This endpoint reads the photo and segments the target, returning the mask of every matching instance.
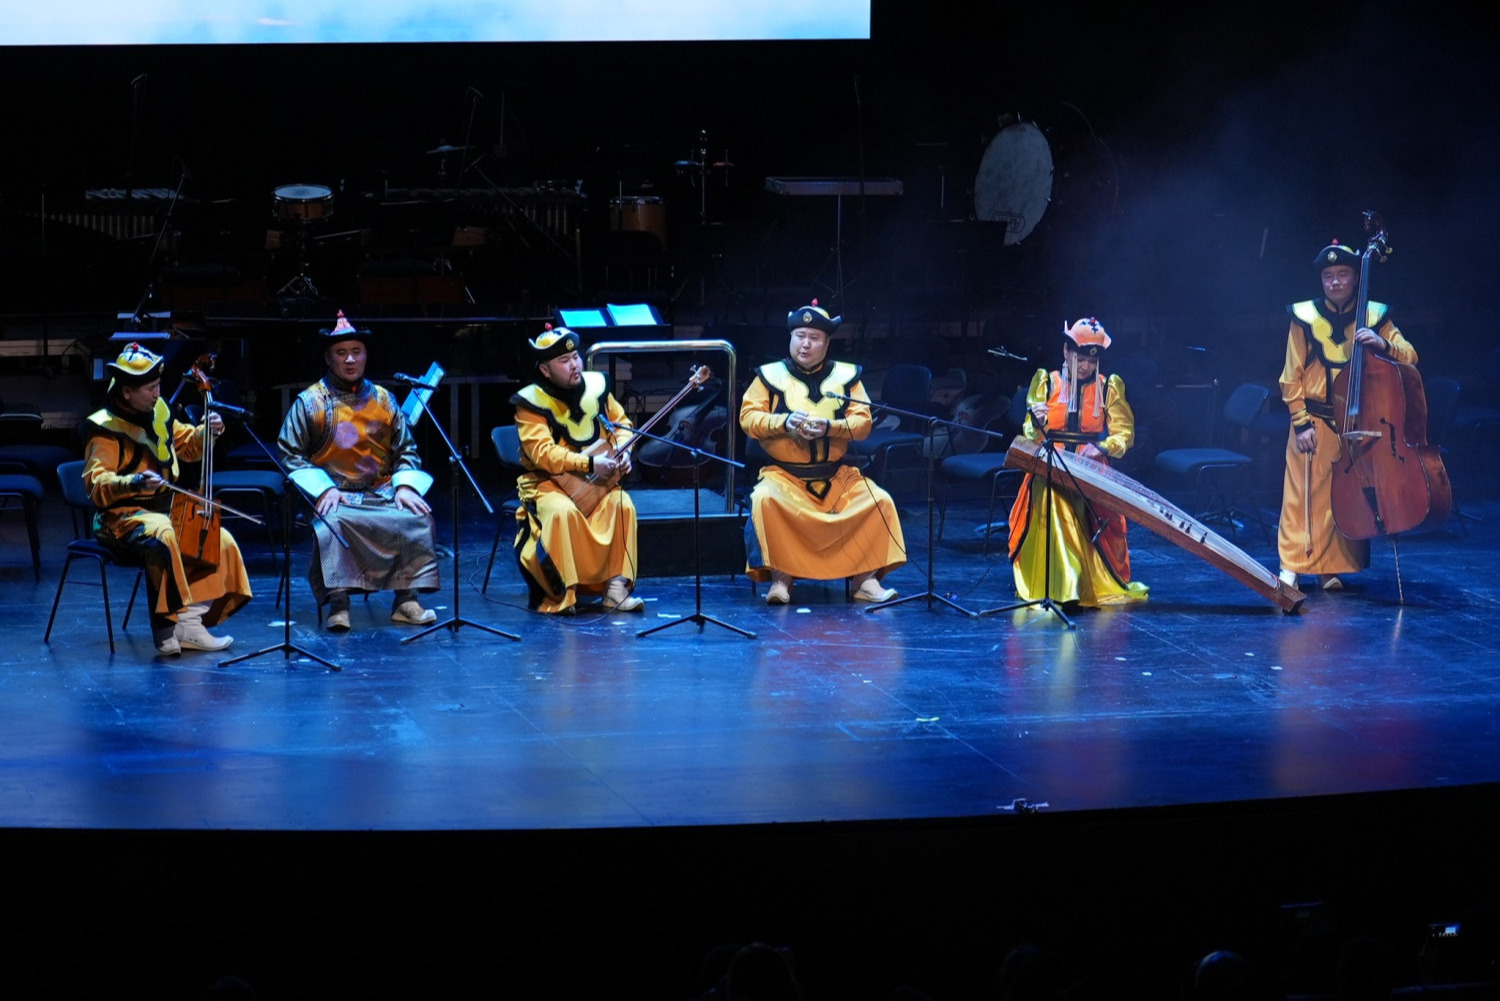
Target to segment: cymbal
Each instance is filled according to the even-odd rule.
[[[458,146],[443,144],[433,149],[426,151],[426,155],[439,155],[454,152],[480,148],[475,146]]]

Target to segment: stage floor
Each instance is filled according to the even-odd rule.
[[[487,599],[478,592],[494,524],[467,516],[461,602],[465,617],[521,635],[517,643],[469,627],[400,646],[412,629],[388,623],[388,595],[354,605],[354,630],[340,638],[320,631],[305,582],[306,542],[295,556],[292,641],[343,666],[340,673],[277,653],[222,669],[209,653],[155,660],[143,615],[119,631],[131,577],[121,569],[112,577],[118,654],[109,656],[96,588],[69,587],[49,646],[41,642],[69,529],[56,504],[45,515],[43,579],[34,584],[15,517],[6,518],[0,601],[7,637],[0,674],[0,827],[306,830],[538,829],[747,824],[999,815],[1020,798],[1053,812],[1232,801],[1460,785],[1500,780],[1499,504],[1467,503],[1483,521],[1402,540],[1405,604],[1399,603],[1390,547],[1380,547],[1353,591],[1311,594],[1301,613],[1288,616],[1231,579],[1137,527],[1131,533],[1136,576],[1153,587],[1145,606],[1077,614],[1075,631],[1033,609],[977,618],[922,601],[870,614],[837,584],[799,584],[791,607],[767,608],[742,576],[704,581],[703,610],[756,636],[685,623],[643,639],[636,632],[694,611],[693,578],[644,579],[644,615],[605,614],[596,606],[571,619],[550,620],[524,610],[524,590],[504,547]],[[972,503],[951,511],[936,563],[937,589],[973,609],[1011,600],[1010,568],[970,532],[983,513]],[[260,538],[245,538],[258,598],[229,624],[236,656],[280,642],[274,569]],[[926,588],[926,523],[919,505],[902,506],[912,561],[887,581],[910,595]],[[1248,552],[1274,566],[1273,547],[1254,525],[1238,538]],[[431,598],[441,619],[453,614],[448,563],[443,591]]]

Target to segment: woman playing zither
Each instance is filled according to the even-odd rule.
[[[1052,491],[1028,474],[1011,512],[1010,550],[1017,594],[1029,602],[1047,596],[1058,602],[1076,602],[1086,607],[1145,600],[1149,588],[1132,579],[1124,516],[1090,506],[1069,490]],[[1112,340],[1096,319],[1080,319],[1064,331],[1064,365],[1059,371],[1037,371],[1029,390],[1025,435],[1035,441],[1047,440],[1058,450],[1105,462],[1123,456],[1134,442],[1134,415],[1126,399],[1124,382],[1117,374],[1106,378],[1100,371],[1100,359]],[[1068,483],[1065,467],[1059,464],[1055,479],[1062,488]]]

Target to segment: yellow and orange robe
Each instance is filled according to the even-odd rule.
[[[301,392],[285,417],[277,443],[293,482],[314,501],[329,489],[337,487],[346,499],[327,518],[349,545],[343,548],[322,520],[313,519],[318,547],[309,568],[309,581],[319,604],[327,603],[329,590],[432,592],[441,586],[432,515],[406,511],[395,504],[395,490],[405,485],[425,495],[433,480],[421,467],[420,457],[407,420],[389,391],[366,379],[350,387],[330,375]]]
[[[1058,487],[1049,504],[1049,486],[1028,474],[1010,514],[1010,551],[1017,594],[1026,601],[1037,600],[1046,595],[1059,602],[1076,602],[1088,608],[1144,600],[1149,592],[1145,584],[1132,580],[1125,517],[1094,505],[1092,509],[1066,487],[1066,473],[1060,466],[1056,472]],[[1113,459],[1123,456],[1135,441],[1134,417],[1120,376],[1098,376],[1079,386],[1078,429],[1068,429],[1067,379],[1061,372],[1037,370],[1027,394],[1028,405],[1047,404],[1047,428],[1066,432],[1055,446],[1066,453],[1078,453],[1086,439]],[[1028,410],[1024,430],[1029,440],[1043,441],[1044,431],[1036,427]],[[1047,583],[1048,517],[1051,521],[1050,548],[1050,588]]]
[[[133,484],[136,473],[153,472],[175,484],[179,473],[178,460],[195,461],[203,456],[206,429],[173,421],[167,404],[159,399],[151,416],[108,407],[89,415],[79,430],[85,439],[83,481],[93,504],[100,509],[95,519],[94,532],[101,543],[129,560],[145,563],[153,620],[175,621],[176,614],[189,604],[210,603],[202,621],[209,626],[222,622],[250,600],[252,590],[239,548],[229,532],[221,528],[219,565],[185,564],[170,517],[171,493],[165,489],[147,495]]]
[[[1369,540],[1350,540],[1339,533],[1334,523],[1331,496],[1334,463],[1340,453],[1340,440],[1335,430],[1330,391],[1337,374],[1349,363],[1355,330],[1353,298],[1338,312],[1323,298],[1288,305],[1290,322],[1284,366],[1279,380],[1283,398],[1291,414],[1278,541],[1281,569],[1301,574],[1348,574],[1365,568],[1369,562]],[[1418,355],[1389,317],[1386,304],[1369,301],[1365,325],[1389,342],[1389,357],[1400,363],[1416,365]],[[1317,445],[1311,460],[1296,449],[1296,434],[1309,426],[1316,427]]]
[[[517,479],[519,501],[514,552],[529,591],[529,607],[548,614],[572,612],[579,591],[601,594],[611,579],[623,576],[631,585],[637,578],[637,514],[628,493],[617,486],[606,493],[591,513],[585,516],[554,478],[564,473],[585,477],[591,472],[592,460],[584,451],[605,438],[618,448],[630,442],[630,421],[610,391],[603,373],[583,372],[583,385],[572,393],[544,382],[530,384],[512,396],[525,473]],[[612,433],[604,429],[601,416],[617,427]]]
[[[858,365],[828,362],[812,373],[803,372],[795,363],[785,360],[760,367],[743,397],[739,421],[746,434],[759,442],[773,462],[762,469],[751,495],[751,518],[746,527],[747,574],[756,581],[769,580],[773,569],[799,579],[832,580],[873,572],[880,578],[906,562],[906,549],[897,510],[889,494],[851,465],[842,462],[851,441],[867,438],[873,423]],[[789,415],[798,410],[829,421],[828,435],[807,442],[786,427]],[[829,393],[850,397],[854,402],[837,399]]]

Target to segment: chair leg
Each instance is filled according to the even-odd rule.
[[[988,512],[983,534],[982,558],[987,559],[988,553],[988,544],[994,524],[994,511],[1000,473],[992,475]]]
[[[46,629],[44,633],[44,643],[50,642],[50,634],[53,627],[63,588],[67,581],[72,562],[76,557],[71,551],[65,561]]]
[[[949,480],[945,479],[941,499],[938,506],[938,513],[939,521],[937,531],[937,539],[939,542],[943,541],[950,484]]]
[[[24,515],[26,520],[32,556],[35,581],[40,582],[40,552],[36,506],[35,502],[28,496],[23,501]]]
[[[122,624],[122,629],[128,629],[128,625],[136,598],[144,573],[144,569],[138,569],[127,607],[125,618]],[[106,608],[108,608],[107,601],[106,602]]]
[[[481,591],[482,594],[486,595],[497,553],[499,544],[506,520],[503,515],[497,519],[497,527]]]
[[[112,618],[109,597],[107,567],[105,561],[100,560],[99,565],[101,581],[101,587],[109,647],[112,655],[116,652],[115,642],[113,637]],[[134,590],[133,588],[131,599],[132,605],[134,600]],[[127,623],[129,615],[129,609],[127,609]],[[140,580],[137,576],[137,585]]]

